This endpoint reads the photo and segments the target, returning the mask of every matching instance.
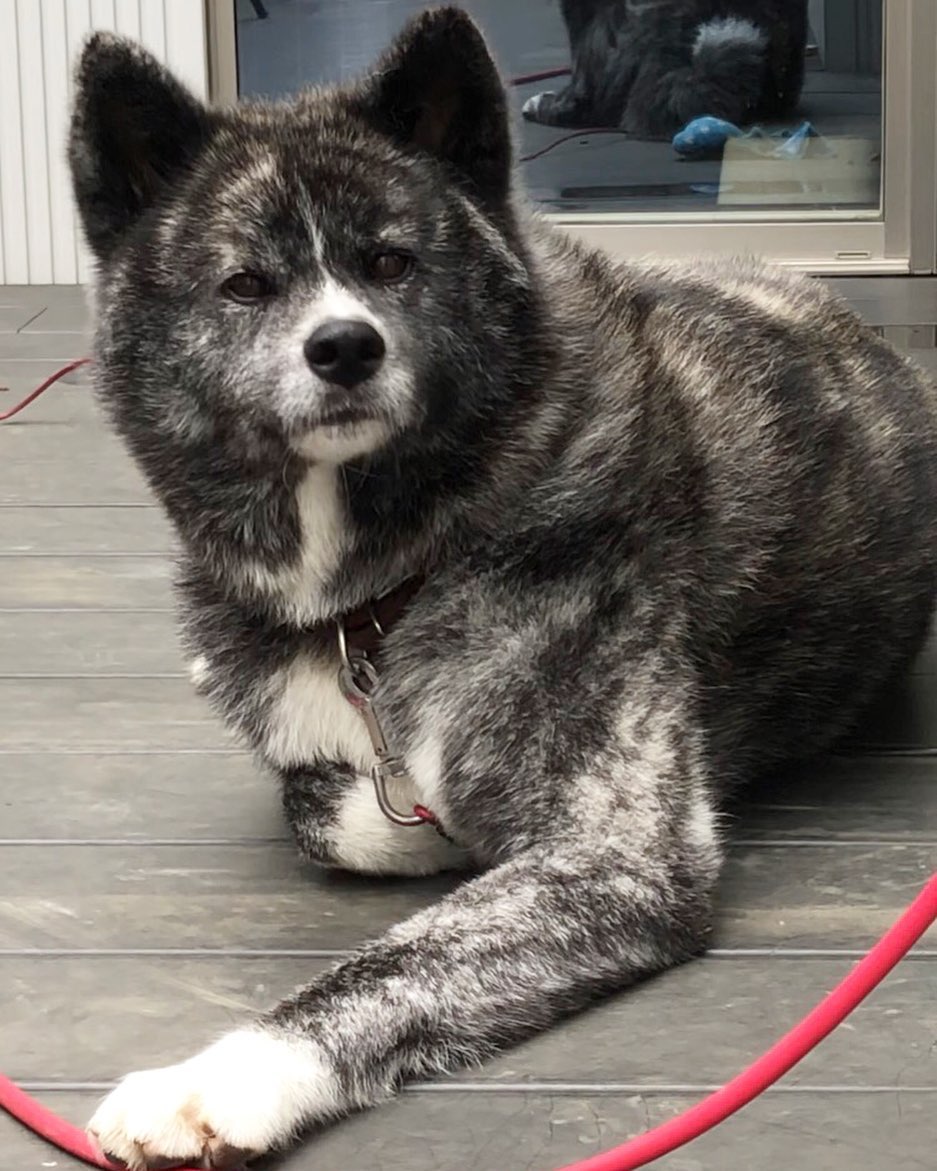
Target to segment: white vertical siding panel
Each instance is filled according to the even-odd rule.
[[[78,55],[92,26],[89,0],[65,0],[67,49],[71,68],[73,69]]]
[[[117,20],[115,5],[115,0],[90,0],[90,27],[96,30],[116,32]],[[89,253],[79,232],[78,249],[78,270],[80,283],[85,284],[91,279],[92,260]]]
[[[0,82],[0,284],[6,283],[5,272],[4,241],[4,202],[2,192],[3,170],[3,149],[4,145],[3,124],[4,113],[3,106],[3,93],[2,82]],[[4,26],[4,2],[0,0],[0,45],[7,45],[7,68],[12,55],[9,28]]]
[[[116,31],[116,25],[115,4],[114,0],[91,0],[91,18],[93,27],[101,30]]]
[[[115,0],[115,23],[116,31],[122,35],[131,37],[136,40],[140,40],[140,5],[139,0]]]
[[[192,0],[163,0],[166,20],[166,62],[173,71],[193,92],[202,97],[207,96],[207,82],[205,20],[193,20],[193,7],[202,10],[202,5],[195,5]]]
[[[163,3],[146,0],[139,0],[140,14],[140,40],[152,53],[162,61],[166,59],[166,28],[165,11]]]
[[[49,284],[53,278],[51,220],[51,195],[48,163],[45,79],[43,69],[43,49],[41,7],[33,0],[17,0],[17,16],[19,47],[20,100],[26,209],[29,280],[31,284]]]
[[[0,284],[5,283],[4,231],[3,223],[4,219],[4,203],[2,195],[3,161],[3,113],[2,100],[3,96],[2,85],[0,85]],[[9,30],[4,30],[3,24],[2,5],[0,3],[0,45],[6,45],[8,55],[10,52]],[[6,31],[6,40],[3,36]]]
[[[69,102],[69,77],[70,61],[68,51],[66,21],[66,0],[41,0],[43,60],[43,73],[45,80],[48,167],[50,194],[50,217],[53,281],[59,284],[74,284],[77,280],[74,218],[69,195],[69,178],[66,155]]]
[[[201,96],[207,92],[206,40],[203,5],[197,0],[0,0],[0,265],[0,283],[71,283],[88,279],[89,266],[72,205],[65,151],[74,62],[91,28],[112,30],[139,40]]]
[[[73,71],[79,54],[86,39],[92,28],[91,9],[90,0],[65,0],[66,8],[66,39],[69,68],[67,73],[68,85],[68,100],[70,103],[73,93]],[[72,245],[75,261],[77,279],[79,283],[86,284],[90,276],[90,262],[69,188],[63,194],[63,200],[67,199],[72,225]]]
[[[15,0],[0,0],[0,44],[3,48],[3,60],[0,69],[0,200],[3,206],[3,222],[4,282],[12,284],[25,284],[29,282],[29,268],[21,111],[19,40]]]

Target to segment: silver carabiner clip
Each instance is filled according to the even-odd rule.
[[[343,623],[338,622],[338,642],[341,664],[339,671],[339,685],[343,695],[359,713],[366,727],[376,759],[371,772],[377,803],[384,816],[395,824],[407,827],[419,826],[426,823],[426,819],[419,815],[402,813],[395,808],[387,794],[387,781],[391,779],[412,782],[403,760],[392,753],[386,739],[381,722],[374,708],[372,699],[380,680],[377,670],[365,655],[350,655]]]
[[[426,818],[415,813],[407,814],[399,812],[391,802],[387,793],[387,778],[410,779],[402,760],[395,757],[389,757],[378,762],[372,767],[371,774],[378,806],[386,818],[393,823],[405,827],[413,827],[426,824]]]

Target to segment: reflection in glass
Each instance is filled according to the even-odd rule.
[[[509,0],[464,0],[484,29],[516,96],[519,149],[529,193],[549,210],[572,212],[701,212],[711,216],[722,210],[835,209],[847,215],[880,207],[882,0]],[[419,0],[237,0],[239,86],[242,95],[280,96],[314,83],[348,79],[366,70],[409,16],[427,5]]]

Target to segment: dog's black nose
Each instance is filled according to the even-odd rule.
[[[322,324],[308,337],[304,345],[304,354],[311,369],[324,380],[348,388],[354,387],[375,373],[381,365],[385,352],[385,344],[380,334],[368,322],[351,319],[335,319]]]

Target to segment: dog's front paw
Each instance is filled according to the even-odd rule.
[[[526,120],[549,124],[549,112],[555,97],[554,91],[542,91],[531,96],[522,106],[522,115]]]
[[[336,1114],[340,1106],[336,1079],[326,1059],[313,1043],[247,1028],[230,1034],[198,1055],[177,1065],[131,1074],[104,1100],[87,1127],[90,1135],[104,1153],[138,1171],[187,1163],[206,1168],[233,1168],[288,1141],[303,1124]]]

